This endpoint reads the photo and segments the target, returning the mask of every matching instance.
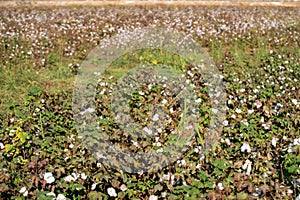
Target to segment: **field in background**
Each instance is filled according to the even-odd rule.
[[[294,199],[300,195],[300,140],[299,135],[300,115],[300,95],[299,91],[300,71],[299,67],[300,57],[300,9],[289,7],[179,6],[154,6],[148,7],[140,6],[58,7],[38,7],[33,9],[28,7],[0,7],[0,132],[0,199],[52,199],[56,196],[72,199],[108,199],[117,196],[121,199],[285,199]],[[72,96],[74,79],[82,62],[91,50],[98,45],[103,38],[110,37],[120,32],[150,25],[169,27],[187,33],[209,52],[225,80],[228,108],[222,136],[214,150],[201,158],[201,140],[197,137],[188,152],[175,163],[152,174],[131,174],[118,172],[103,165],[92,156],[88,149],[83,147],[75,129],[72,110]],[[172,60],[163,60],[158,53],[146,53],[142,55],[121,57],[107,73],[118,78],[124,73],[122,66],[128,67],[128,57],[134,62],[161,64]],[[209,120],[209,111],[205,110],[200,115],[201,136],[204,136]],[[207,92],[204,88],[201,96],[202,108],[209,107]],[[109,102],[109,92],[99,98],[99,110],[102,102]],[[135,94],[133,103],[140,104],[141,95]],[[101,125],[111,131],[111,120]],[[144,109],[135,109],[136,115],[144,114]],[[153,141],[149,141],[151,147],[157,148]],[[104,83],[112,80],[102,79]],[[104,89],[99,87],[99,93]],[[99,114],[105,116],[102,110]],[[133,145],[134,141],[128,141]]]
[[[155,6],[159,5],[180,6],[272,6],[279,7],[277,6],[290,7],[300,7],[300,2],[296,1],[274,1],[270,0],[258,1],[253,1],[249,0],[241,1],[233,0],[235,1],[225,1],[221,0],[217,1],[195,1],[197,0],[183,1],[178,0],[172,1],[165,0],[158,1],[154,0],[134,1],[135,0],[127,1],[111,0],[105,1],[89,0],[67,1],[50,1],[52,0],[36,1],[25,0],[21,1],[0,1],[0,6],[41,6],[108,6],[112,5],[114,6],[123,5],[121,6],[127,5],[136,6],[140,5],[144,6],[146,5],[151,6],[151,5]]]

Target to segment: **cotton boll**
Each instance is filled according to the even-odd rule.
[[[51,172],[46,172],[44,175],[44,180],[49,184],[53,183],[55,180],[55,179],[52,174]]]
[[[241,147],[241,152],[246,152],[250,153],[251,151],[250,145],[248,143],[244,143]]]
[[[117,194],[114,188],[112,187],[111,187],[107,189],[107,192],[109,196],[113,197],[117,197]]]

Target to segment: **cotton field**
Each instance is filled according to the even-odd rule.
[[[194,6],[182,6],[111,6],[19,7],[0,7],[0,199],[300,199],[300,92],[299,86],[300,78],[300,7]],[[214,107],[218,102],[210,92],[214,90],[214,83],[207,81],[199,71],[202,66],[195,66],[179,55],[172,55],[164,51],[143,49],[120,56],[103,72],[92,72],[98,80],[89,84],[95,89],[94,107],[81,105],[79,116],[97,115],[97,130],[102,131],[109,144],[97,145],[98,140],[91,139],[94,149],[101,149],[102,153],[96,153],[84,143],[87,137],[78,133],[85,129],[90,118],[83,118],[80,126],[75,126],[74,99],[74,83],[82,71],[84,61],[93,49],[120,34],[145,28],[174,30],[192,39],[206,51],[218,71],[217,79],[224,89],[224,119],[216,122],[219,126],[213,145],[209,149],[205,142],[209,135],[210,122],[217,120],[213,117],[220,111]],[[155,159],[168,150],[168,145],[184,148],[174,160],[162,159],[149,171],[140,170],[134,173],[119,169],[119,165],[126,166],[130,163],[130,156],[110,152],[112,144],[136,157],[143,153],[155,152]],[[166,65],[183,76],[173,79],[164,74],[152,74],[148,71]],[[194,96],[190,99],[177,95],[187,88]],[[134,67],[144,65],[152,67],[134,71]],[[188,142],[177,131],[182,130],[189,138]],[[116,91],[124,91],[121,98],[115,98]],[[110,159],[114,165],[108,165]],[[132,135],[127,130],[133,131]]]

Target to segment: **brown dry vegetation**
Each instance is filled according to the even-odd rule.
[[[133,6],[138,5],[162,5],[179,6],[177,5],[186,6],[269,6],[292,7],[300,7],[300,2],[280,2],[272,1],[274,2],[258,1],[4,1],[0,2],[0,7],[13,6],[83,6],[81,5],[88,6],[96,6],[119,5],[129,5]]]

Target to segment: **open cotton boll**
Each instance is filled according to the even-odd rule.
[[[117,194],[114,188],[112,187],[111,187],[107,189],[107,192],[109,196],[113,197],[117,197]]]
[[[54,182],[55,180],[55,179],[52,173],[50,172],[46,172],[44,175],[44,181],[45,179],[47,183],[50,184]]]
[[[158,200],[158,197],[154,195],[151,195],[149,198],[149,200]]]
[[[244,143],[241,147],[241,152],[246,152],[250,153],[251,151],[250,145],[248,143]]]

